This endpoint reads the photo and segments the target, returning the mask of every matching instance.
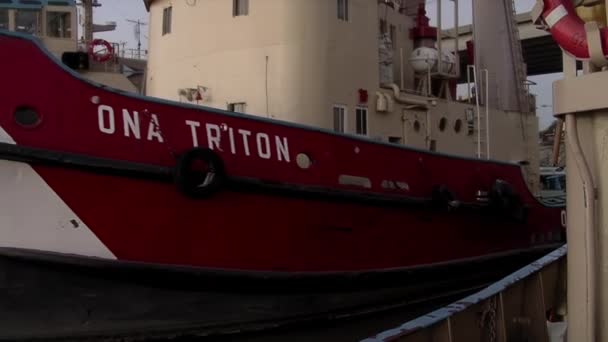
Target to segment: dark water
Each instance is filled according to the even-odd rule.
[[[476,291],[470,290],[461,293],[430,301],[411,305],[382,312],[354,318],[341,319],[303,324],[256,333],[248,333],[206,337],[186,336],[171,338],[146,339],[145,342],[167,342],[171,341],[178,342],[194,341],[207,342],[280,342],[284,341],[297,342],[320,341],[358,341],[375,335],[385,330],[397,327],[406,322],[421,316],[441,307],[445,306]]]

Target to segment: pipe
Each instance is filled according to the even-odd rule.
[[[270,117],[269,108],[269,57],[268,54],[265,58],[265,93],[266,107],[266,111],[267,117]]]
[[[579,60],[587,60],[591,58],[589,49],[588,38],[585,28],[585,22],[577,15],[572,0],[537,0],[539,5],[542,1],[542,12],[541,16],[548,26],[551,34],[560,47]],[[608,57],[608,27],[600,28],[600,37],[603,55]]]
[[[585,237],[586,263],[585,261],[587,280],[586,312],[587,318],[586,320],[588,333],[586,341],[596,341],[597,309],[597,290],[596,279],[597,263],[595,243],[595,196],[596,190],[590,169],[581,148],[577,127],[576,118],[574,114],[568,114],[566,117],[566,140],[569,147],[573,154],[576,166],[582,178],[585,210],[585,220],[584,231]]]
[[[486,137],[486,159],[491,159],[490,152],[490,146],[491,142],[490,137],[490,125],[489,106],[488,102],[489,94],[489,72],[487,68],[481,71],[485,81],[485,94],[484,98],[485,112]]]
[[[467,65],[467,83],[468,99],[468,103],[471,104],[472,94],[471,87],[470,70],[472,66],[471,65]]]
[[[436,106],[436,100],[426,100],[418,99],[407,97],[401,95],[401,91],[398,85],[394,84],[390,84],[389,86],[393,91],[393,95],[395,99],[398,103],[409,105],[414,105],[426,108],[430,106]]]
[[[438,53],[437,66],[437,70],[439,74],[443,74],[443,63],[442,58],[443,54],[442,41],[442,1],[437,1],[436,5],[437,9],[437,33],[436,44]]]
[[[404,76],[404,61],[403,48],[400,48],[400,86],[402,90],[405,86]]]
[[[427,109],[426,114],[426,143],[427,149],[431,150],[432,144],[432,126],[430,110],[429,112]]]
[[[479,84],[477,81],[477,71],[475,66],[469,66],[472,71],[473,75],[473,80],[475,88],[475,101],[477,121],[477,157],[481,159],[481,128],[480,107],[480,95],[481,93],[479,88]]]

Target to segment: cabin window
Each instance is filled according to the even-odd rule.
[[[172,7],[168,7],[163,9],[163,20],[162,35],[165,35],[171,33],[172,19]]]
[[[368,131],[367,122],[368,113],[368,109],[365,107],[357,107],[356,110],[356,133],[362,135],[367,135]]]
[[[249,0],[233,0],[233,16],[245,16],[249,14]]]
[[[15,14],[15,31],[28,34],[39,35],[40,31],[40,23],[41,19],[40,16],[40,12],[35,10],[18,10]]]
[[[0,29],[4,29],[7,30],[9,29],[9,13],[7,9],[0,9]]]
[[[396,34],[396,26],[394,25],[390,25],[390,37],[393,48],[396,48],[396,39],[397,41]]]
[[[47,36],[51,37],[60,38],[71,38],[72,34],[71,27],[71,14],[68,12],[47,12]]]
[[[439,121],[439,129],[442,133],[446,128],[447,124],[447,119],[444,117],[442,117]]]
[[[337,15],[339,20],[348,21],[349,19],[349,0],[337,0]]]
[[[462,121],[461,119],[457,119],[454,124],[454,130],[456,133],[460,133],[462,128]]]
[[[541,175],[541,190],[547,190],[566,191],[566,179],[564,174],[550,174],[546,175]]]
[[[232,103],[228,104],[228,111],[232,112],[245,113],[246,103],[244,102],[241,102],[237,103]]]
[[[346,130],[346,120],[347,108],[344,106],[339,105],[335,105],[333,109],[334,130],[335,132],[344,133]]]

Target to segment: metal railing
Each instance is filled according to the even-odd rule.
[[[148,50],[143,50],[132,48],[125,48],[127,49],[122,49],[120,54],[118,55],[122,58],[132,59],[143,60],[147,60],[148,58]]]
[[[560,248],[481,291],[459,301],[395,328],[363,340],[365,342],[389,341],[418,342],[431,342],[484,341],[495,342],[518,341],[549,341],[549,327],[563,329],[565,322],[557,322],[560,310],[565,308],[566,296],[566,263],[567,245]]]

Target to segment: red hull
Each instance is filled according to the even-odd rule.
[[[561,208],[545,207],[530,194],[518,165],[454,157],[388,145],[275,121],[123,94],[87,83],[60,66],[31,40],[0,32],[0,65],[6,68],[0,87],[0,125],[19,147],[43,149],[55,153],[102,158],[120,163],[128,162],[163,168],[175,168],[177,156],[197,145],[214,150],[224,163],[227,175],[234,179],[253,181],[262,185],[254,189],[230,186],[205,199],[191,199],[177,192],[175,186],[165,180],[150,179],[71,168],[58,161],[54,165],[32,164],[36,172],[119,260],[240,270],[307,272],[362,271],[461,261],[557,242],[562,234]],[[474,208],[478,191],[489,191],[498,179],[510,184],[528,210],[528,218],[523,222],[496,218],[487,210]],[[451,211],[405,203],[399,200],[426,201],[439,184],[448,189],[465,208]],[[11,113],[24,105],[42,114],[42,122],[34,128],[25,128],[16,123]],[[345,175],[369,181],[369,188],[340,184],[339,179]],[[306,153],[314,162],[308,170],[297,166],[296,155]],[[263,184],[291,188],[289,194],[264,190]],[[387,181],[401,184],[400,190],[386,188]],[[365,196],[385,199],[383,203],[365,200]],[[312,188],[328,195],[306,195]],[[74,253],[69,248],[55,252]]]

